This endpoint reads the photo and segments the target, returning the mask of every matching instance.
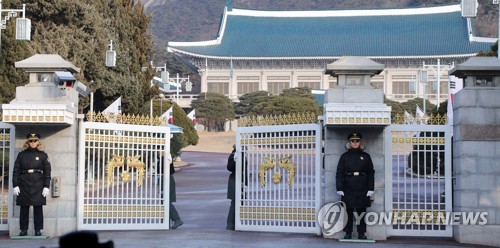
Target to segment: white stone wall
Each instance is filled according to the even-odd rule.
[[[45,151],[48,155],[52,170],[51,173],[52,178],[57,177],[61,178],[60,193],[60,197],[52,197],[52,184],[50,187],[50,193],[47,197],[47,205],[43,206],[44,218],[44,228],[41,234],[51,236],[60,236],[71,231],[77,230],[77,194],[78,190],[77,183],[77,161],[78,127],[75,112],[73,118],[75,121],[74,125],[42,123],[33,123],[20,125],[16,125],[16,146],[15,157],[22,150],[23,145],[26,140],[26,134],[34,132],[39,133],[42,141],[45,147]],[[9,228],[10,235],[16,235],[20,232],[19,227],[19,214],[20,208],[14,201],[10,204],[13,209],[13,215],[9,220],[10,223]],[[30,208],[30,217],[28,235],[34,235],[34,229],[32,208]],[[70,94],[69,99],[75,100],[74,105],[78,107],[78,93],[72,89],[68,94]],[[49,101],[43,102],[41,97],[38,102],[33,103],[38,105],[60,103],[56,101],[51,101],[58,98],[53,98],[47,97]],[[30,94],[36,95],[43,93],[36,90],[45,90],[37,87],[31,87]]]
[[[488,224],[483,226],[475,225],[462,225],[454,226],[454,238],[461,243],[479,244],[483,245],[500,246],[500,240],[497,236],[500,232],[500,168],[499,164],[500,154],[500,102],[497,98],[500,94],[500,88],[464,88],[455,95],[454,105],[453,168],[455,179],[453,186],[454,193],[453,198],[453,212],[488,212]]]

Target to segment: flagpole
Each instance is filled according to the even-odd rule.
[[[91,112],[90,117],[90,122],[93,122],[94,108],[93,109],[94,98],[94,94],[92,90],[90,93],[90,114]]]

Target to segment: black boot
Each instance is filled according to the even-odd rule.
[[[358,235],[358,239],[365,240],[367,239],[367,236],[363,233],[359,233]]]
[[[344,239],[352,239],[352,233],[346,233],[344,237]]]
[[[36,230],[35,232],[35,236],[41,236],[41,231],[40,230]]]
[[[18,235],[21,236],[27,236],[27,230],[21,230],[20,234]]]

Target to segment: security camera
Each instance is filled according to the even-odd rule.
[[[76,81],[75,86],[76,91],[82,96],[84,97],[88,95],[90,93],[91,89],[81,82],[80,81]]]
[[[64,89],[73,88],[76,81],[76,79],[70,72],[64,71],[57,71],[55,72],[54,73],[54,82],[57,87],[61,89]]]

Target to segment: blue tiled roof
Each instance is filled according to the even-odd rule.
[[[255,57],[282,58],[359,56],[376,57],[441,56],[473,54],[483,50],[489,50],[493,43],[492,38],[486,42],[469,41],[469,37],[466,19],[461,17],[461,10],[441,13],[409,14],[366,15],[360,10],[359,15],[353,16],[333,15],[335,16],[321,15],[319,11],[311,12],[310,17],[298,17],[291,14],[287,17],[265,16],[253,15],[257,13],[267,13],[263,11],[250,11],[232,15],[232,11],[226,11],[224,16],[225,20],[220,31],[219,42],[214,41],[208,42],[169,42],[169,50],[198,57],[255,58]]]

